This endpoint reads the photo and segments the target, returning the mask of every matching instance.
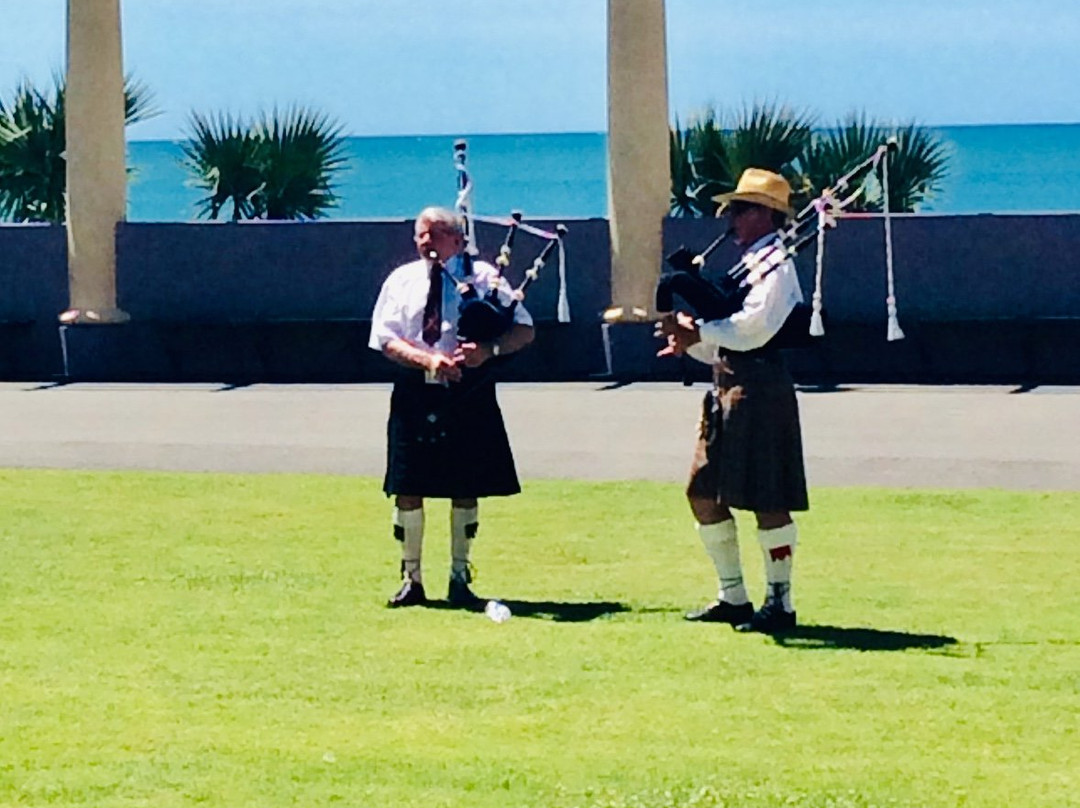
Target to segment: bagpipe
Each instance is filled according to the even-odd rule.
[[[560,282],[558,318],[561,322],[569,322],[569,309],[566,298],[563,240],[568,228],[561,224],[556,225],[554,233],[523,223],[521,211],[513,211],[508,219],[477,216],[473,210],[472,194],[473,184],[466,166],[466,141],[457,139],[454,144],[454,162],[459,186],[454,208],[461,220],[465,243],[465,250],[451,261],[460,262],[456,273],[444,268],[460,295],[457,337],[464,342],[492,342],[510,330],[514,323],[514,311],[555,250],[559,251]],[[507,231],[494,262],[498,275],[483,294],[478,289],[473,274],[473,263],[480,254],[475,235],[475,221],[482,221],[507,226]],[[505,289],[509,284],[504,273],[509,269],[515,240],[519,230],[546,240],[544,246],[533,260],[521,283],[515,288]]]
[[[822,280],[825,232],[836,227],[839,216],[865,189],[865,178],[848,196],[842,196],[866,169],[882,167],[883,205],[888,283],[887,304],[888,321],[887,340],[892,341],[904,337],[898,323],[893,278],[891,224],[888,201],[888,172],[886,155],[899,147],[892,137],[869,157],[857,165],[814,198],[783,228],[777,231],[775,240],[763,249],[746,254],[725,273],[714,279],[704,277],[703,272],[709,255],[734,232],[729,228],[697,255],[682,245],[664,259],[671,269],[661,274],[655,293],[655,305],[658,312],[671,312],[676,308],[674,298],[677,294],[700,318],[707,321],[727,318],[741,310],[751,289],[771,272],[796,255],[813,241],[817,244],[815,289],[811,305],[797,304],[778,333],[765,347],[798,348],[812,346],[824,333],[824,312],[822,302]]]

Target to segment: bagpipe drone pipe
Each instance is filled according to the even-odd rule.
[[[513,328],[515,308],[524,298],[529,286],[537,280],[541,271],[555,250],[560,249],[568,228],[558,223],[553,233],[523,223],[521,211],[513,211],[507,220],[475,216],[472,210],[472,182],[466,167],[466,141],[460,140],[454,143],[454,161],[458,176],[458,195],[455,207],[461,217],[466,249],[458,258],[461,263],[459,274],[449,273],[461,297],[458,315],[458,337],[461,342],[492,342]],[[473,262],[479,255],[475,237],[474,220],[506,225],[507,231],[494,262],[498,276],[481,295],[473,278]],[[505,274],[510,266],[516,235],[522,230],[541,238],[546,242],[525,273],[522,282],[515,288],[506,288],[509,284]],[[565,289],[560,289],[559,320],[570,319],[565,302]]]
[[[558,223],[553,233],[524,223],[520,211],[513,211],[509,219],[475,216],[472,209],[472,181],[466,168],[466,143],[460,139],[454,143],[454,163],[458,176],[458,193],[455,209],[460,219],[465,246],[463,251],[441,265],[436,252],[428,256],[459,293],[457,335],[459,343],[492,343],[513,328],[515,311],[555,250],[559,251],[560,286],[558,319],[563,322],[570,320],[566,297],[562,242],[568,228]],[[454,394],[439,407],[427,413],[425,420],[418,428],[421,441],[435,442],[446,437],[447,428],[491,377],[492,366],[503,362],[500,357],[485,362],[479,367],[463,369],[462,381],[446,388]],[[474,264],[480,255],[475,236],[475,221],[505,225],[507,230],[494,262],[496,276],[485,279],[482,289],[474,272]],[[510,267],[515,240],[520,230],[540,238],[546,242],[524,274],[522,282],[515,288],[510,285],[505,273]]]
[[[867,169],[881,166],[888,283],[887,309],[888,317],[887,340],[903,339],[897,320],[893,282],[891,226],[888,202],[888,172],[886,155],[898,148],[895,139],[890,139],[807,204],[787,226],[777,232],[775,241],[764,249],[744,256],[724,274],[714,279],[705,277],[703,273],[708,256],[733,233],[729,228],[697,255],[683,246],[664,258],[670,269],[661,275],[656,289],[655,304],[657,311],[664,313],[675,310],[675,296],[679,297],[701,318],[707,321],[727,318],[740,311],[752,287],[812,242],[817,243],[816,282],[811,304],[797,303],[780,330],[765,347],[778,348],[801,348],[813,346],[824,334],[825,314],[822,301],[822,279],[825,231],[836,227],[838,215],[864,191],[865,181],[846,197],[840,197],[855,178]]]

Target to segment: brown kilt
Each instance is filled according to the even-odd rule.
[[[757,512],[805,511],[809,508],[804,467],[798,410],[793,382],[776,350],[722,355],[714,366],[714,388],[706,393],[687,494],[696,498],[714,498],[732,508]]]

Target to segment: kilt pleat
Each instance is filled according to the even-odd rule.
[[[714,388],[706,396],[689,492],[697,496],[713,496],[733,508],[758,512],[805,511],[809,508],[798,409],[793,382],[778,355],[768,353],[755,355],[729,354],[716,363]]]

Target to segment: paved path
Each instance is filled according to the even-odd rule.
[[[386,385],[260,385],[235,389],[213,385],[48,385],[0,383],[0,467],[308,472],[381,475],[385,450],[384,435],[389,389]],[[811,485],[868,485],[1080,490],[1080,388],[930,387],[876,386],[799,393]],[[522,478],[647,479],[680,482],[684,476],[704,385],[636,384],[615,388],[601,383],[503,385],[500,394]]]

